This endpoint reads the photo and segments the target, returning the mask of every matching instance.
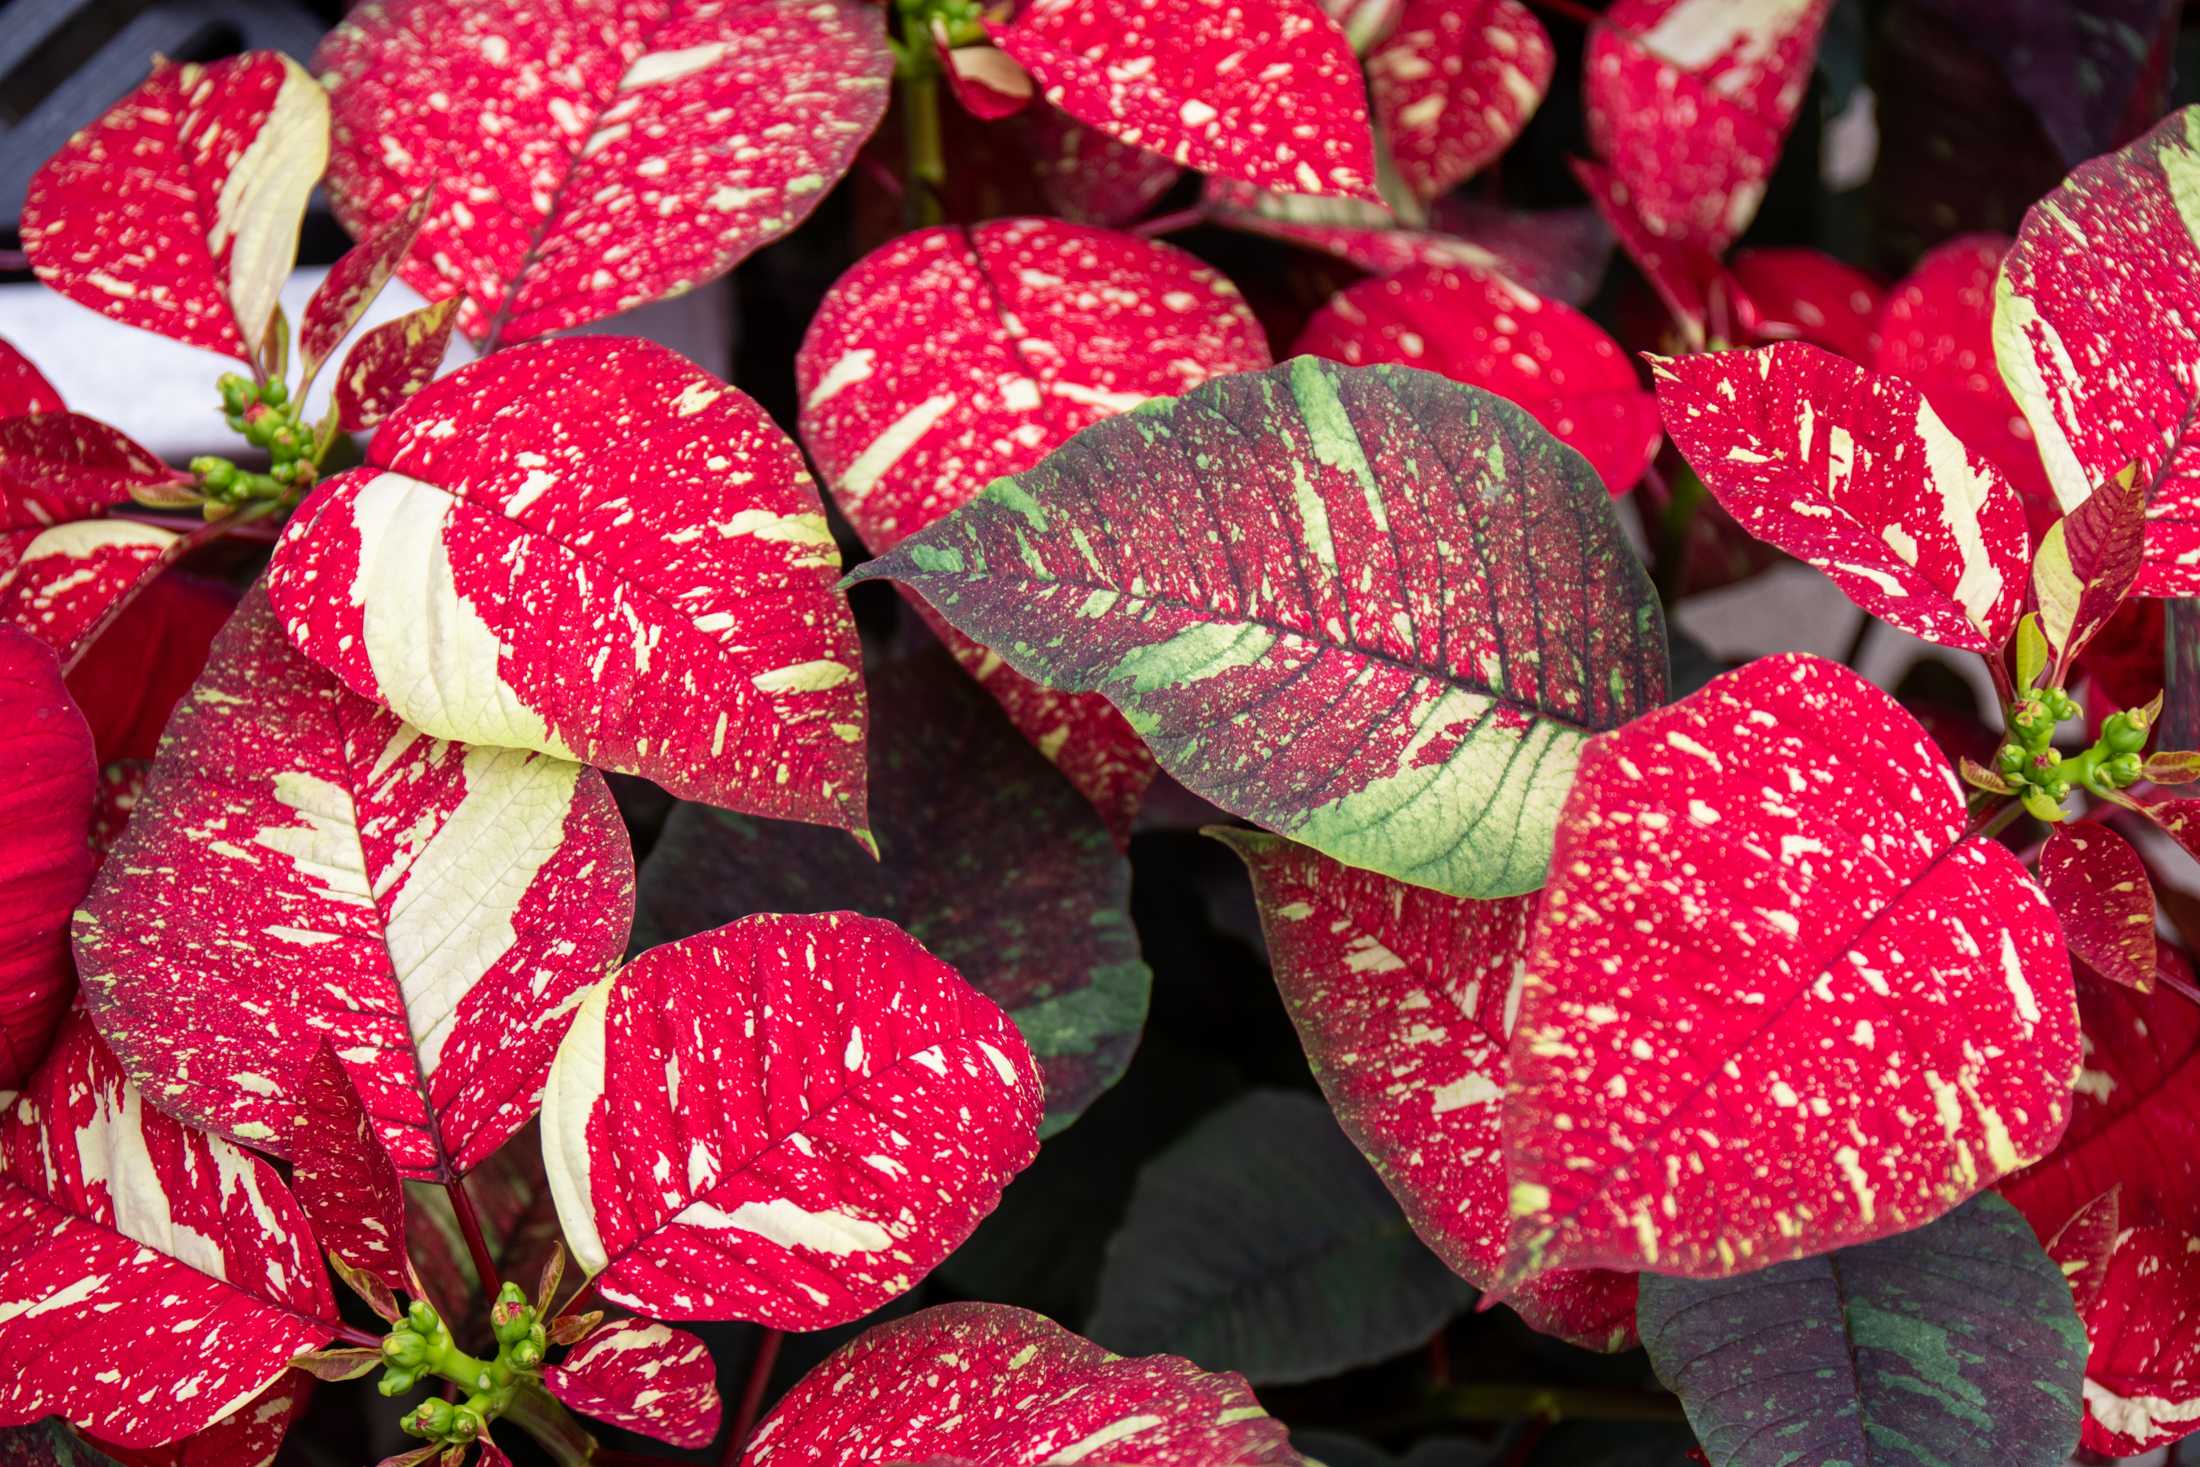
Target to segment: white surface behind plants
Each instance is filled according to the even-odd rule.
[[[235,362],[108,319],[35,282],[0,287],[0,334],[30,358],[72,409],[110,423],[172,463],[180,464],[195,454],[218,453],[242,459],[253,451],[223,425],[215,380],[224,372],[243,369]],[[583,329],[584,333],[642,336],[673,348],[723,378],[731,362],[732,297],[722,280],[679,298],[663,301]],[[417,293],[393,279],[367,313],[361,329],[401,316],[425,303]],[[328,271],[319,267],[295,271],[280,298],[294,329],[313,290]],[[310,422],[325,408],[342,349],[333,364],[322,368],[308,404]],[[471,359],[472,348],[455,333],[447,363]]]

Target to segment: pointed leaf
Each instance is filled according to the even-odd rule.
[[[466,1172],[527,1122],[573,1007],[623,950],[631,911],[631,857],[616,809],[596,772],[545,756],[434,740],[347,692],[287,645],[260,592],[252,593],[217,642],[205,676],[172,721],[140,808],[76,922],[76,954],[93,1013],[109,1043],[164,1110],[280,1155],[291,1154],[308,1068],[324,1037],[334,1045],[402,1173],[437,1180]]]
[[[193,1132],[144,1105],[80,1013],[68,1021],[42,1067],[0,1120],[0,1389],[0,1425],[20,1424],[52,1413],[120,1446],[156,1446],[199,1431],[258,1394],[294,1357],[337,1333],[336,1314],[307,1222],[273,1167],[217,1139]],[[149,1347],[146,1336],[172,1330],[178,1321],[193,1321],[188,1348]]]
[[[4,339],[0,339],[0,419],[32,413],[58,413],[66,409],[59,394],[24,354]]]
[[[1311,0],[1130,0],[1102,11],[1074,0],[1034,0],[993,38],[1039,82],[1045,100],[1079,120],[1194,170],[1299,193],[1375,197],[1373,146],[1358,61],[1337,25]]]
[[[1369,96],[1392,161],[1408,188],[1421,199],[1436,199],[1481,170],[1505,151],[1540,105],[1556,67],[1553,45],[1531,9],[1517,0],[1406,0],[1388,37],[1365,54]]]
[[[1651,359],[1667,431],[1719,501],[1749,532],[1824,571],[1859,606],[1900,629],[1945,645],[1985,652],[1998,650],[2022,613],[2028,548],[2022,505],[1996,467],[1954,437],[1914,386],[1849,363],[1801,342],[1752,351]]]
[[[1355,365],[1389,363],[1435,371],[1455,381],[1486,389],[1523,407],[1565,444],[1583,453],[1615,496],[1633,488],[1662,442],[1657,403],[1617,344],[1587,317],[1559,302],[1545,300],[1502,276],[1470,268],[1422,267],[1359,283],[1334,296],[1308,323],[1292,350]]]
[[[379,1368],[384,1361],[379,1349],[345,1348],[305,1352],[290,1361],[294,1368],[321,1380],[337,1382],[360,1378]]]
[[[591,992],[559,1053],[544,1101],[544,1155],[568,1245],[605,1300],[672,1319],[744,1319],[781,1329],[816,1329],[854,1319],[907,1290],[964,1239],[1035,1152],[1041,1101],[1037,1068],[1008,1017],[892,924],[847,912],[815,916],[758,916],[649,951]]]
[[[1800,1461],[1915,1467],[1986,1460],[2008,1467],[2060,1467],[2071,1456],[2084,1379],[2085,1336],[2062,1275],[2013,1209],[1988,1195],[1915,1232],[1729,1279],[1706,1281],[1643,1277],[1641,1333],[1659,1377],[1680,1396],[1712,1467],[1776,1467]]]
[[[2097,1297],[2085,1314],[2091,1352],[2085,1368],[2083,1446],[2110,1458],[2137,1457],[2200,1429],[2200,1238],[2178,1226],[2132,1227],[2118,1237]]]
[[[2048,529],[2033,559],[2032,581],[2044,635],[2056,654],[2058,681],[2124,601],[2141,572],[2145,534],[2145,491],[2129,470],[2100,483],[2084,502]]]
[[[351,1076],[325,1039],[307,1060],[294,1116],[292,1185],[323,1246],[354,1269],[373,1277],[393,1291],[410,1292],[403,1195],[398,1174]]]
[[[407,207],[376,228],[336,261],[309,299],[300,325],[299,348],[302,375],[310,379],[329,358],[373,303],[410,250],[428,214],[436,190],[424,189]]]
[[[180,477],[149,451],[110,426],[79,414],[58,411],[0,420],[0,524],[11,530],[75,520],[130,500],[131,490],[177,483]]]
[[[1207,1365],[1238,1370],[1257,1385],[1315,1380],[1410,1351],[1470,1304],[1473,1293],[1424,1247],[1320,1100],[1303,1092],[1252,1090],[1208,1116],[1143,1167],[1121,1226],[1110,1241],[1088,1330],[1096,1341],[1121,1354],[1179,1353]]]
[[[2200,780],[2200,751],[2157,751],[2148,755],[2142,767],[2142,778],[2151,783],[2163,785],[2180,785]]]
[[[2056,826],[2039,856],[2038,876],[2074,955],[2107,980],[2144,991],[2153,987],[2156,969],[2155,898],[2146,867],[2130,844],[2108,827],[2089,820]]]
[[[2041,679],[2048,665],[2048,644],[2037,613],[2027,612],[2020,618],[2015,630],[2013,659],[2015,667],[2015,684],[2020,691],[2031,691],[2041,686]]]
[[[1081,429],[1154,397],[1174,396],[1220,373],[1264,367],[1269,361],[1265,338],[1232,284],[1180,250],[1125,235],[1035,219],[921,231],[876,250],[834,285],[814,317],[797,361],[802,436],[840,507],[873,550],[882,553],[971,499],[994,478],[1027,470]],[[967,648],[988,670],[981,680],[1124,838],[1155,767],[1135,735],[1101,699],[1038,691],[997,657]]]
[[[1346,866],[1265,833],[1219,829],[1212,832],[1247,862],[1278,987],[1336,1119],[1393,1194],[1420,1238],[1460,1276],[1485,1289],[1500,1270],[1509,1220],[1499,1110],[1507,1077],[1506,1044],[1515,1012],[1525,940],[1537,901],[1533,895],[1488,902],[1461,900]],[[1551,1273],[1530,1282],[1504,1299],[1534,1327],[1596,1350],[1628,1348],[1634,1342],[1634,1278],[1600,1271]]]
[[[1260,1408],[1241,1376],[1207,1373],[1175,1356],[1120,1359],[1041,1316],[995,1304],[965,1303],[938,1306],[869,1330],[798,1381],[758,1429],[741,1467],[793,1467],[831,1459],[847,1467],[882,1467],[937,1457],[987,1462],[1129,1460],[1146,1467],[1300,1467],[1283,1426]]]
[[[2111,1187],[2121,1187],[2121,1211],[2126,1223],[2182,1220],[2200,1215],[2200,1011],[2165,981],[2148,993],[2113,984],[2079,966],[2077,988],[2085,1059],[2077,1079],[2069,1129],[2048,1158],[2001,1183],[2000,1191],[2030,1219],[2037,1236],[2050,1239],[2092,1200]],[[2158,957],[2166,977],[2191,982],[2191,970],[2175,950],[2163,944]]]
[[[1807,88],[1821,28],[1832,5],[1824,0],[1617,0],[1590,31],[1585,65],[1585,109],[1590,142],[1630,192],[1635,209],[1653,235],[1720,253],[1751,222]]]
[[[8,772],[0,784],[0,1092],[19,1090],[37,1066],[70,1001],[76,983],[68,943],[70,915],[91,881],[95,858],[86,840],[99,776],[90,732],[64,688],[54,654],[27,633],[0,625],[0,768]]]
[[[674,811],[642,872],[639,906],[647,940],[686,936],[756,912],[818,912],[850,908],[897,923],[1015,1020],[1039,1063],[1047,1100],[1042,1136],[1064,1128],[1121,1074],[1139,1041],[1150,982],[1129,914],[1130,869],[1091,810],[940,654],[887,663],[871,680],[878,730],[871,742],[877,858],[837,833],[684,805]]]
[[[323,90],[296,61],[262,50],[206,64],[160,64],[149,79],[63,146],[33,177],[23,206],[22,243],[40,280],[64,295],[115,320],[249,362],[277,313],[277,293],[293,267],[303,210],[329,156],[329,106]]]
[[[2122,1232],[2120,1213],[2120,1187],[2112,1187],[2072,1216],[2045,1244],[2048,1255],[2058,1265],[2071,1288],[2074,1304],[2082,1320],[2089,1314],[2102,1291],[2116,1243]]]
[[[684,1449],[707,1448],[718,1432],[721,1410],[712,1358],[705,1342],[693,1334],[651,1321],[624,1318],[598,1330],[563,1360],[544,1371],[543,1385],[571,1409]]]
[[[2191,182],[2200,175],[2200,109],[2188,106],[2118,153],[2087,162],[2029,212],[1997,284],[1993,333],[1997,363],[2035,435],[2054,493],[2066,513],[2134,462],[2140,484],[2149,484],[2145,561],[2136,590],[2142,595],[2192,595],[2200,588],[2200,385],[2191,366],[2200,334],[2200,206]]]
[[[800,223],[846,169],[884,112],[892,66],[877,9],[851,0],[757,0],[730,6],[680,0],[644,8],[584,0],[553,23],[518,0],[377,0],[355,7],[315,52],[314,66],[333,91],[334,148],[328,187],[337,216],[362,239],[439,184],[435,205],[399,275],[430,299],[462,292],[458,327],[474,340],[524,341],[684,291],[716,277]]]
[[[2047,1151],[2064,1130],[2081,1055],[2068,956],[2045,900],[2007,848],[1968,838],[1961,791],[1924,730],[1889,697],[1836,663],[1792,653],[1758,660],[1590,745],[1563,815],[1530,954],[1502,1122],[1514,1213],[1510,1257],[1520,1274],[1558,1266],[1644,1267],[1694,1277],[1723,1276],[1916,1228]]]
[[[771,816],[862,827],[864,710],[853,623],[833,583],[839,562],[800,453],[753,402],[665,348],[635,339],[584,337],[534,344],[473,363],[425,388],[375,435],[366,466],[324,482],[290,521],[268,577],[269,594],[291,640],[361,696],[377,700],[433,737],[535,750],[653,779],[676,794]]]
[[[1303,358],[1268,372],[1242,374],[1086,430],[1027,475],[998,481],[967,508],[855,573],[908,583],[960,628],[1049,685],[1102,692],[1122,709],[1175,777],[1223,807],[1349,862],[1464,895],[1514,895],[1542,883],[1556,804],[1588,733],[1618,724],[1663,696],[1663,629],[1654,597],[1590,467],[1510,403],[1428,374],[1389,367],[1351,369]]]
[[[1728,278],[1746,304],[1748,333],[1760,341],[1798,339],[1869,366],[1884,292],[1878,281],[1818,250],[1803,248],[1751,248],[1737,251],[1728,263]]]
[[[340,431],[356,432],[374,426],[403,406],[435,377],[446,354],[458,301],[455,296],[384,323],[366,332],[348,353],[334,383],[333,406]]]
[[[1669,313],[1679,333],[1679,346],[1698,353],[1706,348],[1714,334],[1714,312],[1730,312],[1731,293],[1716,251],[1684,236],[1665,236],[1639,216],[1635,193],[1613,168],[1586,160],[1572,160],[1572,171],[1606,226]],[[1722,342],[1733,333],[1731,321],[1715,332]]]

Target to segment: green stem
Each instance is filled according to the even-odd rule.
[[[1695,522],[1708,495],[1700,477],[1685,469],[1670,481],[1667,501],[1661,520],[1661,544],[1655,584],[1662,605],[1669,610],[1685,589]]]
[[[929,48],[929,41],[920,37],[912,40],[910,73],[902,78],[903,125],[906,138],[908,177],[908,206],[913,227],[924,228],[939,224],[944,216],[940,193],[946,177],[941,131],[939,81],[935,59]]]
[[[2024,813],[2022,804],[2015,800],[2004,797],[1994,797],[2005,800],[2003,804],[1981,823],[1975,825],[1968,835],[1973,838],[1990,839],[2003,831]]]
[[[518,1426],[536,1440],[561,1467],[586,1467],[596,1452],[594,1441],[576,1419],[538,1383],[527,1380],[515,1392],[502,1418]]]

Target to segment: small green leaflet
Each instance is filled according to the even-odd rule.
[[[850,577],[909,584],[958,628],[1037,681],[1069,691],[1099,691],[1118,707],[1176,779],[1221,807],[1345,862],[1462,896],[1491,897],[1528,892],[1543,883],[1554,825],[1583,743],[1663,701],[1666,639],[1658,605],[1593,468],[1511,402],[1424,372],[1299,359],[1267,371],[1237,374],[1090,426],[1027,473],[997,480],[977,499]]]

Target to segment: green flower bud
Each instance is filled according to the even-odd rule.
[[[258,395],[260,401],[271,406],[279,407],[288,400],[287,388],[281,380],[269,381],[260,389]]]
[[[387,1369],[377,1385],[378,1391],[387,1398],[409,1393],[418,1383],[418,1373],[413,1370],[393,1367]]]
[[[418,1333],[401,1328],[385,1336],[381,1344],[381,1352],[385,1359],[397,1365],[416,1370],[427,1363],[430,1352],[430,1340]]]
[[[2102,766],[2102,771],[2109,784],[2115,788],[2126,788],[2138,781],[2143,771],[2144,762],[2138,752],[2129,752],[2116,755]]]
[[[510,1345],[508,1351],[509,1357],[514,1365],[529,1370],[536,1368],[543,1362],[545,1352],[543,1344],[531,1338],[521,1340]]]
[[[2101,742],[2113,755],[2136,754],[2143,750],[2148,739],[2149,731],[2147,725],[2134,711],[2123,711],[2112,714],[2104,721]]]
[[[479,1411],[470,1404],[462,1404],[449,1411],[448,1420],[439,1434],[446,1440],[462,1443],[474,1440],[482,1433],[485,1423]]]
[[[254,387],[249,379],[237,373],[225,373],[217,380],[217,387],[225,408],[232,414],[242,413],[255,397]]]
[[[2004,774],[2017,774],[2023,767],[2028,757],[2027,753],[2022,747],[2012,744],[2005,744],[1997,751],[1996,764]]]
[[[456,1414],[452,1404],[438,1397],[431,1397],[419,1403],[400,1423],[401,1427],[412,1434],[430,1438],[443,1438],[449,1431]]]

